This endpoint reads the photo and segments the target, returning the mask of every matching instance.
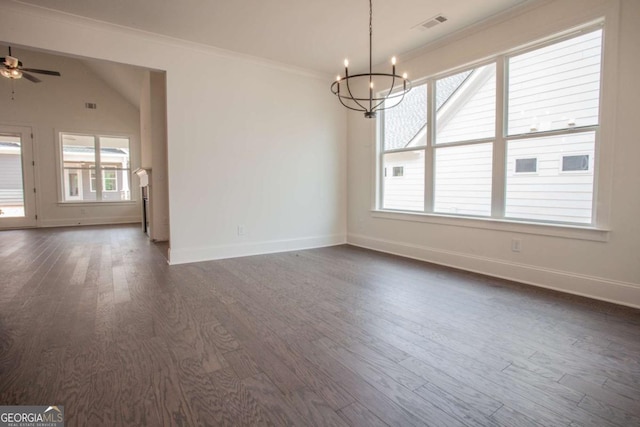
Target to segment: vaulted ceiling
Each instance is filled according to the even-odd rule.
[[[364,67],[368,60],[368,36],[369,2],[364,0],[117,0],[21,0],[20,2],[150,32],[263,58],[323,73],[340,72],[344,58],[348,58],[355,69]],[[398,55],[402,61],[402,54],[531,0],[373,0],[374,63],[385,61],[393,55]],[[422,28],[420,24],[438,15],[444,15],[448,20],[429,29]]]

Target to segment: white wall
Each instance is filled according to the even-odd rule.
[[[140,98],[141,144],[141,152],[142,166],[150,175],[147,180],[149,185],[147,214],[148,226],[147,231],[151,240],[156,241],[168,241],[170,237],[169,222],[168,176],[167,153],[166,100],[166,81],[165,74],[161,72],[149,71],[143,76],[142,91]]]
[[[636,0],[582,0],[578,9],[574,0],[558,0],[538,3],[519,13],[473,29],[433,45],[401,64],[414,78],[432,75],[487,57],[606,15],[607,23],[605,43],[619,48],[605,51],[605,83],[603,95],[606,107],[603,113],[602,144],[599,154],[599,173],[604,186],[598,189],[602,196],[598,224],[611,231],[592,234],[522,225],[495,225],[484,221],[458,220],[373,213],[375,190],[375,124],[358,114],[348,114],[348,241],[354,244],[529,283],[640,307],[640,199],[638,195],[640,146],[636,124],[640,111],[637,101],[640,97],[640,51],[638,43],[640,39],[640,3]],[[521,252],[511,252],[511,242],[514,238],[522,240]]]
[[[12,3],[0,5],[0,39],[50,50],[132,64],[167,71],[167,107],[171,264],[255,253],[334,244],[346,241],[346,117],[328,89],[329,81],[311,74],[201,46]],[[244,235],[238,236],[238,225],[243,226]]]
[[[139,161],[139,114],[137,109],[104,82],[82,63],[75,59],[14,48],[13,54],[21,60],[25,67],[56,70],[62,73],[62,77],[38,76],[42,82],[35,84],[24,79],[14,82],[15,99],[11,101],[11,81],[3,78],[0,82],[0,124],[27,126],[32,128],[34,136],[35,173],[36,177],[38,226],[57,226],[127,222],[140,221],[139,201],[106,205],[88,204],[59,204],[59,180],[56,148],[58,131],[112,133],[130,136],[132,163],[134,170]],[[86,109],[85,102],[97,103],[98,108],[94,110]],[[137,181],[133,181],[131,189],[136,192]],[[3,57],[6,52],[3,46]],[[7,40],[6,34],[2,39]]]
[[[166,102],[166,79],[164,73],[149,72],[150,116],[151,121],[149,125],[150,134],[151,158],[150,207],[150,238],[155,241],[168,241],[170,237],[169,222],[169,201],[167,151]]]

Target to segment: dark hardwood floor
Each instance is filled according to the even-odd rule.
[[[366,426],[558,426],[587,427],[640,426],[640,311],[530,287],[347,246],[301,251],[168,267],[161,250],[149,242],[137,226],[0,231],[0,404],[64,405],[67,426],[343,425]]]

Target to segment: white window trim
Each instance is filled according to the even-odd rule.
[[[479,217],[433,213],[433,173],[425,173],[426,195],[425,212],[399,211],[382,208],[383,198],[382,153],[381,140],[382,126],[375,126],[375,144],[373,168],[375,183],[372,187],[372,200],[371,217],[378,218],[496,230],[603,242],[608,241],[610,230],[608,226],[610,214],[612,180],[612,158],[615,123],[615,105],[617,98],[615,73],[611,71],[617,62],[618,52],[618,38],[616,30],[619,22],[617,6],[590,22],[576,25],[568,30],[555,30],[556,36],[538,37],[541,41],[522,44],[525,48],[515,48],[481,61],[470,62],[465,66],[418,80],[419,84],[427,83],[429,101],[433,98],[434,80],[495,61],[499,64],[496,70],[497,87],[496,111],[504,113],[496,116],[496,137],[493,143],[494,163],[504,164],[506,160],[506,140],[541,137],[558,133],[572,133],[596,131],[595,155],[590,161],[590,167],[594,167],[593,162],[597,162],[594,177],[593,202],[593,216],[591,224],[532,221],[504,217],[505,201],[505,191],[499,191],[492,198],[492,217]],[[515,55],[585,33],[592,31],[602,27],[603,34],[600,91],[599,126],[570,127],[557,131],[539,131],[522,134],[507,135],[505,118],[507,113],[505,91],[506,57]],[[412,147],[413,150],[425,149],[426,165],[433,165],[433,134],[436,126],[429,126],[427,147]],[[493,174],[492,189],[506,189],[506,166],[499,175]],[[428,122],[433,123],[434,113],[430,107]],[[601,145],[600,140],[607,140],[606,150]]]
[[[593,164],[595,159],[593,158],[592,153],[586,152],[577,152],[569,155],[562,155],[564,154],[559,155],[559,174],[580,175],[592,173],[594,164]],[[588,161],[588,168],[585,170],[563,170],[563,161],[565,157],[571,157],[573,156],[587,156],[589,160]]]
[[[514,161],[514,169],[513,174],[518,176],[523,175],[538,175],[538,157],[523,157],[521,158],[515,158]],[[517,169],[517,161],[520,160],[528,160],[531,159],[535,159],[536,171],[518,172]]]
[[[97,192],[97,196],[100,200],[88,200],[84,201],[74,200],[65,200],[65,189],[64,176],[62,135],[94,136],[96,151],[100,150],[99,137],[126,138],[129,140],[129,169],[115,169],[129,172],[131,178],[131,173],[135,168],[134,150],[131,149],[134,142],[134,136],[130,134],[106,131],[84,130],[75,130],[55,129],[57,147],[55,151],[56,163],[56,171],[58,178],[58,197],[57,206],[79,206],[108,204],[117,205],[127,205],[137,203],[137,192],[129,190],[130,200],[101,200],[101,191]],[[102,180],[96,180],[99,190],[102,190],[103,186]],[[99,155],[95,165],[96,170],[100,167],[100,157]],[[95,193],[97,189],[91,190],[91,182],[90,184],[90,191]]]
[[[95,174],[95,168],[89,168],[89,188],[91,193],[95,193],[96,191],[96,189],[93,183],[94,180],[96,179]],[[91,176],[94,175],[93,177]]]
[[[64,186],[65,198],[70,201],[81,201],[83,197],[83,189],[82,172],[78,173],[77,171],[82,171],[82,169],[76,169],[69,167],[64,168]],[[70,188],[70,180],[71,182],[70,173],[71,170],[75,170],[78,178],[78,196],[70,196],[68,192]]]
[[[104,192],[112,193],[120,191],[118,189],[118,174],[117,172],[122,169],[115,168],[109,167],[104,167],[106,168],[102,168],[102,186],[103,192]],[[117,188],[114,190],[106,190],[106,182],[107,178],[105,173],[104,172],[108,170],[113,171],[114,171],[115,175],[114,179],[116,184],[115,188]]]
[[[605,242],[609,240],[610,229],[559,223],[530,222],[522,220],[498,219],[487,217],[480,217],[458,216],[447,214],[428,213],[404,211],[380,210],[375,209],[370,211],[373,218],[426,223],[480,229],[494,230],[524,234],[542,235],[582,240]]]

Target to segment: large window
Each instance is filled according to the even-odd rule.
[[[62,202],[91,202],[126,201],[131,199],[130,186],[130,154],[129,139],[125,137],[62,133],[60,137],[61,179],[63,189],[62,194]]]
[[[380,192],[378,207],[385,210],[408,211],[544,222],[594,224],[594,171],[596,167],[596,147],[599,134],[602,27],[584,29],[577,34],[497,57],[490,61],[443,76],[427,79],[414,87],[399,107],[383,111],[380,121]],[[404,174],[385,173],[403,167]]]

